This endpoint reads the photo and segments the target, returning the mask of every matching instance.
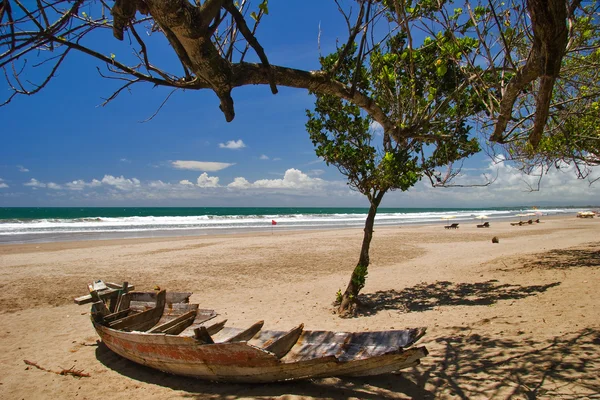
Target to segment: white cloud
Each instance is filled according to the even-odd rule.
[[[76,180],[69,182],[65,183],[64,185],[67,189],[75,191],[79,191],[83,190],[87,187],[97,187],[102,185],[102,184],[99,180],[95,179],[94,179],[90,182],[86,182],[82,180]]]
[[[194,185],[191,181],[187,180],[182,180],[178,183],[181,185],[185,185],[194,186]]]
[[[103,184],[113,186],[120,190],[128,191],[141,186],[141,182],[136,178],[128,179],[123,176],[119,177],[115,177],[111,175],[105,175],[101,181]]]
[[[299,170],[292,168],[285,172],[283,179],[265,179],[257,180],[253,183],[248,182],[245,178],[239,177],[229,184],[228,187],[242,189],[256,188],[263,189],[289,189],[293,190],[312,189],[320,188],[325,186],[327,182],[319,178],[311,178],[306,174]]]
[[[246,147],[246,146],[241,139],[237,140],[230,140],[225,143],[220,143],[218,148],[222,148],[234,150],[238,150]]]
[[[560,169],[552,169],[539,180],[539,176],[533,176],[524,174],[516,167],[500,158],[490,162],[485,169],[485,175],[463,175],[457,178],[453,183],[463,185],[480,185],[489,180],[495,180],[489,186],[481,187],[464,187],[432,188],[429,181],[425,179],[407,192],[396,192],[388,194],[385,199],[388,207],[391,201],[394,207],[413,207],[418,204],[424,207],[475,207],[545,205],[594,205],[598,203],[596,199],[600,198],[600,182],[591,186],[587,180],[576,179],[574,167],[562,165]],[[600,168],[595,168],[593,177],[600,175]],[[539,191],[534,191],[538,186],[539,181]]]
[[[307,172],[308,175],[313,176],[320,176],[324,174],[325,172],[324,170],[320,169],[315,169]]]
[[[219,187],[219,178],[217,177],[209,177],[207,173],[206,172],[202,174],[197,178],[197,186],[202,188],[215,187]]]
[[[48,189],[57,190],[61,190],[62,188],[61,186],[53,182],[48,182],[46,186]]]
[[[1,177],[0,180],[0,189],[4,188],[8,188],[9,186],[5,183],[4,182],[4,181]]]
[[[25,166],[19,165],[17,165],[18,170],[21,172],[29,172],[29,169],[24,167]]]
[[[156,188],[161,189],[170,187],[171,185],[162,181],[163,180],[159,180],[155,181],[151,181],[147,184],[151,188]]]
[[[264,155],[262,155],[258,158],[261,160],[269,160],[269,157],[268,156],[263,154]]]
[[[29,182],[22,184],[25,186],[27,186],[35,188],[45,188],[46,186],[46,184],[41,182],[36,179],[32,178]]]
[[[132,162],[128,159],[126,158],[122,158],[118,161],[125,163],[130,163]]]
[[[188,161],[178,160],[172,162],[172,166],[177,169],[196,170],[212,172],[218,171],[229,167],[236,164],[230,163],[214,162],[192,161]]]
[[[250,182],[244,178],[242,177],[236,177],[233,182],[232,182],[226,186],[229,188],[240,189],[244,189],[249,188],[252,186]]]

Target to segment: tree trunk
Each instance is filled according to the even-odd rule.
[[[359,260],[352,274],[351,278],[345,291],[342,296],[341,302],[338,308],[338,314],[345,314],[349,312],[351,306],[356,302],[358,294],[364,286],[368,268],[370,262],[369,253],[370,246],[373,235],[374,220],[377,212],[378,207],[386,191],[381,191],[371,199],[371,203],[365,224],[363,239]]]

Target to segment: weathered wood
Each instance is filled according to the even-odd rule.
[[[196,304],[193,305],[189,303],[172,303],[166,302],[165,309],[171,310],[175,313],[181,311],[180,314],[184,313],[193,309],[195,309],[199,306]],[[138,311],[144,311],[153,308],[156,304],[156,302],[150,302],[142,301],[144,302],[136,301],[130,301],[130,308],[134,309]]]
[[[119,309],[121,310],[130,308],[131,298],[130,294],[128,293],[127,293],[122,296],[121,297],[119,305]]]
[[[196,317],[192,324],[179,334],[182,336],[193,336],[195,329],[201,326],[205,326],[210,335],[217,333],[221,329],[222,329],[227,320],[224,320],[211,325],[205,325],[206,322],[216,317],[217,314],[213,310],[199,310]],[[212,313],[207,313],[209,311]]]
[[[290,350],[296,343],[302,332],[305,324],[300,324],[299,326],[291,330],[277,340],[272,343],[263,349],[274,354],[277,358],[281,358],[287,354]]]
[[[194,320],[194,316],[192,316],[187,319],[183,320],[180,322],[176,324],[165,330],[164,331],[163,333],[171,335],[178,335],[186,329],[192,324]]]
[[[193,310],[172,319],[171,320],[156,326],[149,330],[148,333],[164,333],[170,328],[179,323],[190,319],[194,319],[196,315],[196,310]]]
[[[128,282],[124,281],[122,285],[121,289],[115,302],[114,312],[115,311],[119,311],[123,309],[121,306],[123,296],[127,293],[128,289]]]
[[[128,314],[132,312],[131,308],[119,311],[104,316],[104,322],[108,323],[125,317],[129,315]]]
[[[98,292],[100,299],[105,300],[110,298],[119,294],[120,289],[107,288],[107,289]],[[74,299],[74,302],[79,305],[88,304],[94,302],[91,295],[84,295]],[[127,290],[133,290],[135,286],[129,285]]]
[[[160,319],[164,310],[165,305],[166,291],[162,290],[158,294],[155,308],[132,315],[123,318],[109,323],[109,327],[116,329],[145,331],[155,325]]]
[[[88,285],[88,288],[90,292],[95,291],[99,292],[100,291],[107,290],[108,288],[106,284],[101,280],[97,280]]]
[[[209,332],[212,336],[221,330],[222,330],[227,321],[227,319],[224,320],[206,327],[208,333]]]
[[[125,281],[121,284],[110,282],[105,282],[105,284],[108,288],[115,289],[123,289],[124,286],[127,285],[127,291],[130,291],[135,289],[135,286],[127,284],[129,283]]]
[[[159,325],[166,323],[178,317],[191,311],[195,312],[198,308],[198,304],[191,304],[187,303],[181,304],[172,304],[168,303],[165,307],[163,314],[161,318],[156,324]],[[182,307],[173,307],[177,305],[178,306],[184,306]]]
[[[106,316],[110,314],[110,313],[106,305],[103,301],[97,301],[93,303],[92,308],[92,318],[96,321],[103,321],[105,317]]]
[[[215,317],[215,311],[198,309],[196,304],[173,303],[166,307],[167,294],[162,290],[156,296],[155,307],[123,318],[108,322],[100,317],[115,318],[128,312],[124,310],[111,314],[106,314],[106,305],[102,300],[93,305],[94,326],[104,343],[114,352],[132,361],[170,373],[218,381],[241,382],[269,382],[296,379],[336,376],[366,376],[398,371],[418,364],[420,359],[428,354],[424,347],[404,349],[411,346],[426,333],[424,328],[375,332],[349,332],[303,331],[303,324],[289,331],[262,331],[263,321],[258,322],[247,329],[224,327],[225,320],[206,326],[205,322]]]
[[[193,294],[190,292],[167,292],[166,303],[189,303],[189,297]],[[157,292],[141,292],[133,291],[135,292],[130,292],[132,301],[147,302],[156,302]]]
[[[122,286],[114,283],[106,282],[98,281],[87,285],[90,292],[95,290],[103,301],[113,296],[117,296],[122,288]],[[74,302],[79,305],[93,303],[94,301],[91,295],[89,294],[84,296],[80,296],[73,299]],[[131,285],[127,285],[127,291],[135,289],[135,286]],[[113,286],[118,286],[116,288]]]
[[[229,343],[247,341],[249,340],[259,332],[262,328],[265,322],[261,320],[254,324],[250,327],[227,339],[222,342]]]
[[[214,341],[211,336],[208,332],[206,328],[207,327],[201,326],[199,327],[194,329],[194,336],[196,340],[204,344],[214,344]]]

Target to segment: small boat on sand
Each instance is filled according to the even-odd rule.
[[[288,331],[263,330],[263,320],[245,328],[225,327],[226,320],[219,320],[214,310],[199,309],[198,304],[189,304],[191,293],[169,292],[162,290],[151,292],[137,292],[126,282],[121,285],[98,280],[89,286],[90,294],[74,299],[77,304],[92,304],[91,317],[95,329],[106,346],[119,355],[137,363],[169,373],[216,381],[241,382],[268,382],[337,376],[366,376],[394,372],[417,365],[427,353],[426,347],[410,347],[425,334],[425,328],[371,332],[305,331],[302,324]]]

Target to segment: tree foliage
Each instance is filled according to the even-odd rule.
[[[451,168],[452,164],[479,151],[477,139],[469,135],[469,121],[482,110],[482,105],[458,67],[444,58],[446,37],[429,38],[420,46],[413,46],[406,30],[392,34],[387,41],[373,48],[368,57],[362,62],[358,44],[341,48],[335,53],[321,59],[322,70],[335,76],[336,80],[370,95],[387,117],[401,127],[411,139],[397,141],[385,130],[372,129],[373,119],[354,104],[335,96],[316,93],[315,111],[307,111],[307,130],[319,156],[329,164],[335,165],[348,180],[350,186],[366,196],[371,204],[366,221],[360,256],[347,288],[342,297],[339,309],[342,313],[348,310],[364,286],[370,261],[369,252],[375,215],[384,195],[391,190],[408,190],[425,175],[436,178],[434,183],[447,185],[453,174],[446,174],[443,180],[436,168],[444,166]]]
[[[33,2],[0,0],[0,65],[12,90],[5,102],[9,102],[14,96],[35,94],[50,82],[69,53],[82,52],[103,62],[107,67],[100,74],[123,83],[106,101],[111,100],[133,85],[145,83],[181,90],[212,90],[218,97],[221,110],[228,122],[236,116],[232,92],[236,87],[255,84],[269,85],[273,93],[282,85],[333,95],[351,102],[362,109],[399,143],[421,133],[403,124],[368,93],[357,88],[355,77],[345,84],[334,79],[335,71],[304,71],[271,64],[260,42],[260,22],[269,13],[268,0],[198,0],[194,2],[187,0],[37,0]],[[598,69],[597,61],[589,57],[598,48],[598,0],[466,0],[459,3],[447,0],[330,0],[336,2],[348,26],[348,36],[341,39],[343,53],[357,43],[357,60],[362,62],[391,37],[404,31],[407,42],[424,33],[434,39],[442,56],[435,73],[444,71],[450,61],[455,63],[485,106],[480,129],[487,140],[511,147],[514,142],[528,142],[533,151],[519,153],[533,160],[557,158],[595,161],[587,155],[594,150],[595,143],[586,132],[584,140],[570,138],[567,143],[578,142],[576,147],[563,146],[560,154],[539,145],[559,132],[549,128],[557,119],[564,120],[558,109],[565,100],[558,94],[570,92],[561,88],[569,63],[577,57],[585,59],[580,65]],[[128,38],[137,57],[130,58],[115,54],[90,44],[89,37],[109,34],[120,40]],[[165,67],[154,48],[160,43],[159,36],[166,38],[180,67]],[[413,47],[404,49],[405,58],[413,62],[418,56]],[[31,79],[33,69],[43,70],[45,74],[39,82]],[[254,53],[259,63],[246,62],[249,52]],[[573,107],[592,109],[593,101]],[[596,80],[586,85],[596,91]],[[406,90],[418,90],[409,82]],[[399,110],[406,105],[397,103],[393,106]],[[111,43],[107,36],[102,44]],[[472,49],[467,56],[464,47]]]

